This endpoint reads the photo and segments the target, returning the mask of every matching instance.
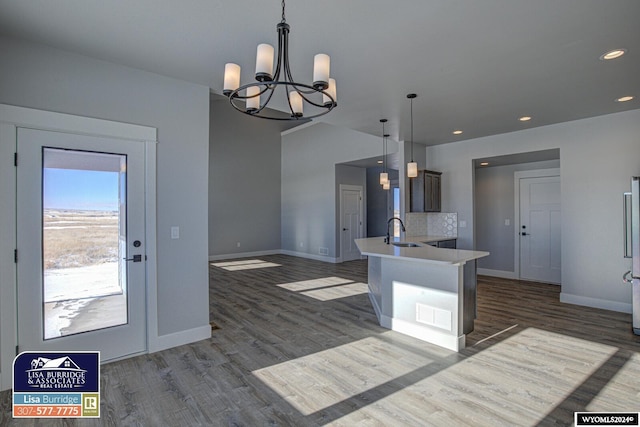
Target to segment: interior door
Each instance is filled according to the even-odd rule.
[[[362,213],[363,209],[362,204],[362,190],[348,189],[342,188],[341,193],[341,257],[343,261],[347,261],[361,258],[360,252],[355,244],[354,240],[363,237]]]
[[[520,279],[560,284],[561,280],[561,213],[560,176],[549,176],[551,177],[520,178]]]
[[[146,350],[146,328],[145,297],[146,293],[144,200],[145,152],[144,143],[75,134],[19,128],[17,139],[18,164],[17,169],[16,232],[18,245],[17,281],[18,349],[39,351],[100,350],[103,362]]]

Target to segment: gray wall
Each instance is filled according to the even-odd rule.
[[[337,232],[336,219],[337,215],[336,191],[337,187],[335,165],[341,163],[368,158],[380,155],[380,138],[352,130],[319,123],[282,136],[282,249],[286,252],[317,256],[319,247],[329,247],[329,258],[338,259],[339,242],[336,237]],[[365,179],[363,172],[363,184]]]
[[[209,185],[209,256],[238,254],[247,252],[274,251],[280,250],[281,225],[281,125],[274,121],[256,119],[239,113],[231,107],[226,99],[211,101],[210,116]]]
[[[477,267],[487,269],[514,272],[514,238],[515,232],[514,225],[518,222],[515,215],[514,173],[518,171],[554,168],[560,168],[560,160],[543,161],[494,167],[483,167],[475,169],[475,227],[476,249],[490,252],[489,256],[478,260]],[[510,221],[510,225],[505,226],[505,219]]]
[[[367,237],[385,236],[387,231],[387,221],[393,214],[393,199],[392,190],[383,190],[379,182],[379,175],[382,171],[382,167],[367,168]],[[398,170],[388,169],[389,179],[393,182],[398,180]]]
[[[206,87],[42,46],[0,37],[2,64],[0,68],[0,103],[151,126],[158,128],[157,173],[158,331],[160,336],[203,327],[209,323],[207,249],[207,216],[209,91]],[[170,240],[170,226],[180,226],[180,240]]]
[[[630,176],[640,174],[640,109],[624,112],[504,134],[430,147],[426,150],[428,167],[443,172],[443,211],[458,212],[458,220],[467,221],[467,228],[457,228],[460,248],[474,248],[473,233],[476,226],[473,222],[474,193],[473,188],[473,159],[550,149],[560,149],[561,168],[562,220],[562,282],[561,301],[623,311],[631,311],[631,288],[621,282],[621,275],[629,269],[629,262],[622,257],[623,240],[621,194],[630,189]]]

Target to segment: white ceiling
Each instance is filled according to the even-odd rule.
[[[331,56],[331,75],[337,80],[338,108],[319,120],[380,136],[380,118],[388,118],[387,130],[395,140],[409,139],[409,102],[405,95],[413,91],[419,95],[414,101],[414,142],[430,145],[490,135],[632,109],[640,108],[640,1],[636,0],[347,0],[289,0],[285,14],[290,27],[290,60],[294,79],[310,83],[313,54],[323,52]],[[170,1],[146,0],[0,0],[0,34],[26,39],[97,58],[209,86],[214,93],[221,93],[225,62],[241,64],[243,83],[252,78],[257,43],[277,44],[275,25],[281,20],[281,2],[274,0],[192,0]],[[601,54],[613,48],[627,48],[627,56],[607,62],[598,59]],[[637,98],[625,104],[613,100],[628,94]],[[523,114],[534,118],[524,124],[517,120]],[[463,129],[462,136],[451,135],[453,129]]]

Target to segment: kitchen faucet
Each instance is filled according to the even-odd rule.
[[[400,223],[402,232],[406,232],[405,226],[404,225],[401,219],[397,217],[391,217],[387,222],[387,232],[385,240],[384,240],[386,244],[390,244],[390,234],[389,229],[390,225],[394,220],[398,220]]]

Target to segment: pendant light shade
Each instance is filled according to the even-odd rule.
[[[408,94],[407,97],[410,101],[411,108],[410,113],[411,138],[411,161],[407,165],[407,176],[410,178],[414,178],[418,176],[418,167],[417,162],[414,162],[413,155],[413,107],[412,109],[413,103],[413,99],[418,96],[415,94]]]
[[[414,178],[418,176],[418,167],[417,163],[412,161],[412,162],[407,163],[407,176],[410,178]]]
[[[382,185],[383,190],[390,190],[390,182],[388,181],[386,182]]]

